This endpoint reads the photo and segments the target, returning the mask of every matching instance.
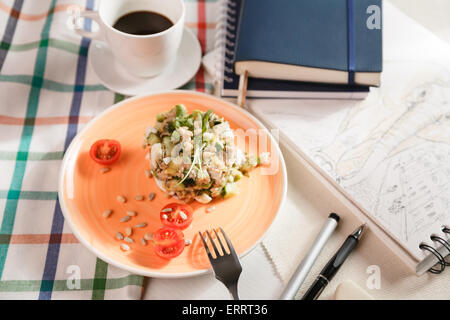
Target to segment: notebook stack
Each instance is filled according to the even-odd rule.
[[[223,0],[221,6],[221,17],[217,27],[216,41],[215,74],[221,97],[238,97],[239,75],[247,72],[249,77],[246,96],[252,98],[291,98],[348,99],[363,99],[367,96],[370,86],[378,86],[382,67],[381,29],[369,28],[367,8],[375,3],[381,6],[381,0],[374,1],[364,0],[355,1],[343,0],[282,0],[278,1],[264,0]]]

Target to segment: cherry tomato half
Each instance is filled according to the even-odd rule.
[[[160,219],[163,225],[174,228],[182,230],[186,229],[191,223],[193,219],[193,209],[189,206],[185,204],[175,203],[170,203],[163,207],[160,213]]]
[[[89,154],[92,159],[96,162],[103,165],[108,165],[114,163],[119,157],[121,153],[121,146],[119,142],[115,140],[103,139],[97,141],[91,146]]]
[[[153,237],[153,241],[155,245],[155,253],[160,257],[166,259],[171,259],[175,257],[180,255],[183,251],[185,246],[184,234],[179,230],[172,228],[167,227],[163,227],[156,231]]]

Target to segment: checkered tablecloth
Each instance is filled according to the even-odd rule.
[[[109,265],[95,256],[76,239],[63,219],[57,196],[58,175],[63,155],[74,136],[91,119],[101,111],[124,98],[102,86],[88,64],[89,39],[81,38],[68,28],[69,12],[76,6],[90,10],[99,4],[93,0],[0,0],[0,222],[0,299],[140,299],[145,279]],[[200,41],[203,52],[212,48],[217,4],[217,0],[186,0],[186,26],[194,31]],[[200,69],[196,76],[183,88],[209,92],[213,87],[204,70]],[[85,27],[90,29],[90,21],[85,21]]]

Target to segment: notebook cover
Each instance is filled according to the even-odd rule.
[[[241,17],[237,40],[236,61],[263,61],[302,66],[344,71],[348,71],[348,53],[347,0],[247,0],[243,0]],[[368,29],[366,20],[371,16],[366,11],[369,6],[374,5],[381,7],[381,0],[353,0],[355,72],[382,72],[382,38],[381,29]]]
[[[338,93],[337,98],[342,98],[342,93],[369,93],[369,86],[327,84],[307,82],[303,82],[263,79],[249,78],[248,83],[248,91],[256,92],[255,96],[257,96],[259,91],[281,92],[286,93],[291,92],[295,93],[302,92],[325,92],[330,93],[334,92]],[[239,18],[241,15],[243,0],[228,0],[229,16],[227,20],[226,31],[227,42],[225,44],[225,65],[223,77],[222,90],[228,92],[238,90],[239,80],[239,76],[234,73],[233,67],[235,48],[235,42],[237,35],[237,31],[239,28]],[[236,97],[238,94],[222,94],[222,96],[232,97]],[[278,97],[275,93],[272,97]]]

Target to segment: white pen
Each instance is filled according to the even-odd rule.
[[[330,213],[330,215],[314,241],[311,248],[294,273],[291,278],[285,289],[280,297],[281,300],[293,300],[299,289],[305,279],[318,256],[326,243],[331,236],[338,224],[340,217],[335,213]]]

